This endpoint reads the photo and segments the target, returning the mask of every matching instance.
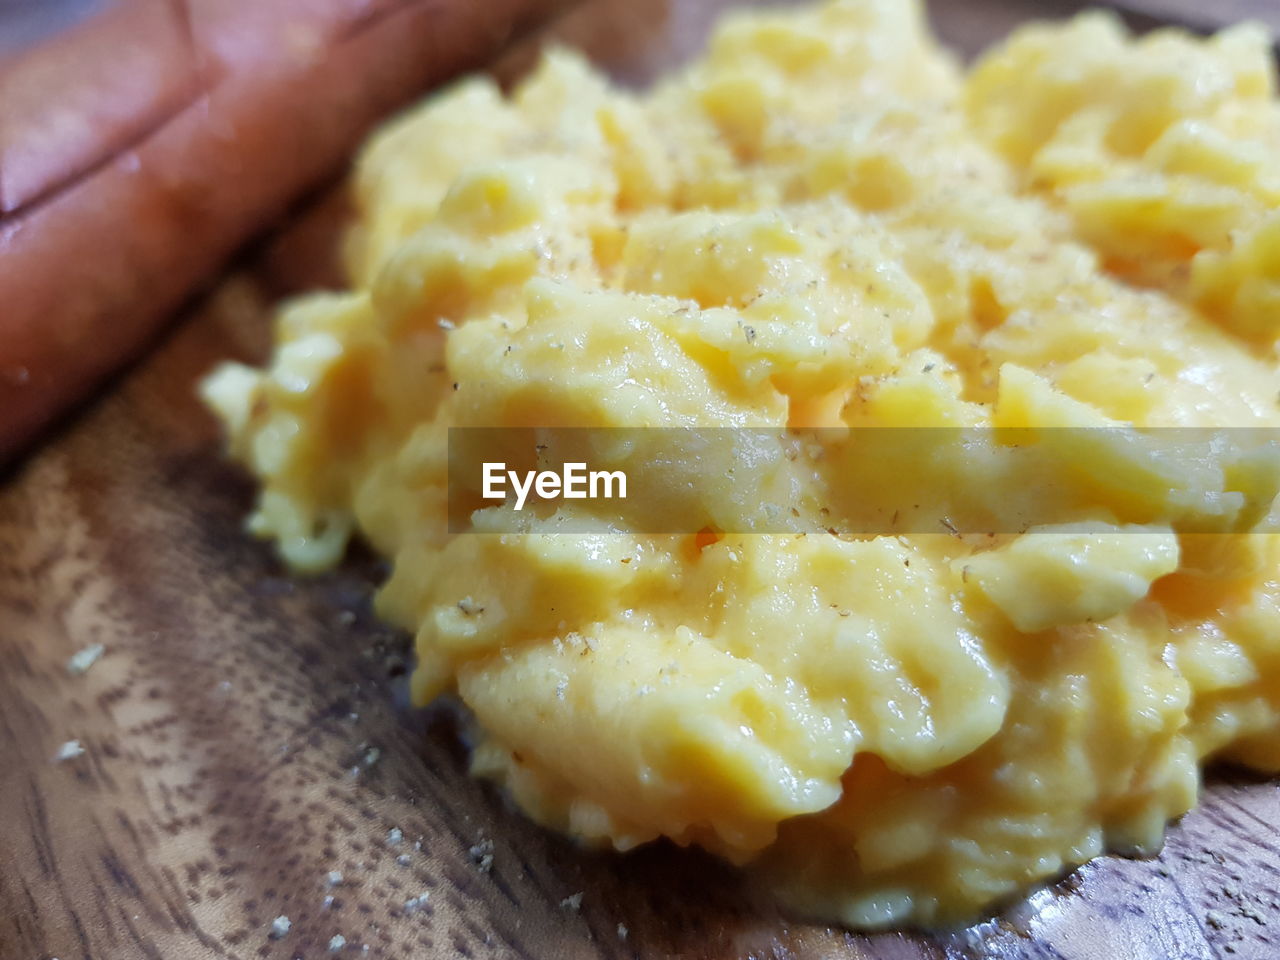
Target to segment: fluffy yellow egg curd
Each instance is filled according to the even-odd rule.
[[[834,456],[783,479],[821,523],[801,534],[558,532],[575,512],[615,508],[568,500],[526,515],[520,532],[452,533],[446,518],[449,427],[1274,427],[1280,424],[1280,121],[1265,33],[1246,25],[1205,40],[1168,30],[1135,39],[1106,14],[1022,29],[966,73],[931,40],[915,2],[840,0],[797,11],[735,13],[720,24],[703,59],[642,94],[616,89],[571,52],[553,53],[508,97],[486,77],[466,80],[389,125],[359,161],[347,292],[303,297],[279,311],[274,357],[264,371],[229,363],[203,385],[229,433],[231,451],[262,483],[251,526],[301,572],[333,566],[356,535],[393,563],[377,608],[416,637],[415,701],[456,693],[483,729],[473,768],[502,784],[533,819],[587,841],[624,850],[663,836],[751,865],[794,910],[858,927],[955,924],[1106,850],[1152,853],[1169,821],[1195,804],[1201,765],[1218,757],[1271,771],[1280,767],[1280,543],[1269,533],[1277,473],[1263,458],[1233,463],[1179,486],[1123,444],[1082,442],[1053,478],[1070,496],[1032,531],[844,535],[844,521],[875,491],[906,489],[952,506],[1035,497],[1035,483],[973,461]],[[693,492],[673,484],[668,497],[732,501],[733,484],[711,477]],[[482,506],[471,519],[481,531],[510,506]]]

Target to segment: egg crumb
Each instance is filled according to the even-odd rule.
[[[105,652],[105,646],[100,643],[94,643],[80,650],[67,661],[67,672],[74,676],[82,675],[88,671]]]

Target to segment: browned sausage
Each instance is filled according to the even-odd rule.
[[[0,461],[10,457],[50,419],[135,353],[164,319],[251,234],[276,216],[302,191],[334,173],[374,122],[432,83],[482,61],[514,31],[565,4],[563,0],[101,0],[89,18],[22,52],[10,52],[0,39]],[[0,38],[5,36],[6,8],[0,1]],[[68,0],[31,0],[65,8]]]

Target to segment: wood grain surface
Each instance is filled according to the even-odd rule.
[[[215,427],[193,398],[193,382],[221,358],[261,359],[267,347],[269,306],[288,292],[333,282],[331,256],[344,210],[333,194],[255,251],[142,362],[0,484],[0,960],[271,958],[619,957],[1140,960],[1280,958],[1280,788],[1273,782],[1216,774],[1201,807],[1172,828],[1163,854],[1152,862],[1103,857],[974,929],[943,934],[856,935],[783,917],[738,874],[703,855],[658,844],[626,856],[586,852],[524,821],[496,792],[466,775],[465,726],[447,707],[415,712],[406,706],[407,641],[371,618],[368,598],[383,572],[375,560],[357,555],[332,575],[302,581],[283,571],[268,548],[241,533],[252,485],[221,458]],[[693,51],[722,0],[588,3],[555,29],[628,81],[638,83]],[[1032,12],[1065,13],[1073,4],[940,0],[935,6],[942,34],[970,50]],[[68,658],[92,644],[103,644],[103,656],[83,675],[68,671]],[[498,70],[510,76],[530,60],[530,48],[509,53]],[[74,739],[84,754],[55,763],[60,746]]]

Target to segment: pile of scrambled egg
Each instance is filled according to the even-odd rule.
[[[930,37],[914,1],[836,0],[796,12],[738,12],[721,23],[704,58],[643,95],[616,89],[571,52],[552,53],[508,98],[487,78],[468,79],[395,122],[365,149],[355,182],[361,216],[350,237],[350,291],[305,297],[281,309],[269,368],[224,365],[203,386],[239,458],[263,484],[251,527],[303,572],[334,565],[357,534],[394,563],[377,608],[417,637],[416,701],[455,692],[483,729],[473,768],[501,783],[532,818],[590,842],[626,849],[664,835],[751,865],[798,911],[858,926],[953,924],[1103,851],[1154,852],[1167,822],[1195,804],[1201,764],[1215,757],[1280,770],[1280,539],[1268,534],[1275,471],[1222,470],[1201,491],[1217,517],[1211,534],[1162,478],[1101,443],[1062,468],[1076,506],[1052,526],[1021,535],[838,535],[842,490],[914,482],[864,456],[801,481],[834,530],[803,535],[556,533],[566,505],[530,518],[522,534],[450,534],[445,515],[449,426],[1067,427],[1280,425],[1280,121],[1265,33],[1245,25],[1206,40],[1167,30],[1136,39],[1105,13],[1021,29],[966,73]],[[998,500],[1027,494],[995,474],[983,494]]]

